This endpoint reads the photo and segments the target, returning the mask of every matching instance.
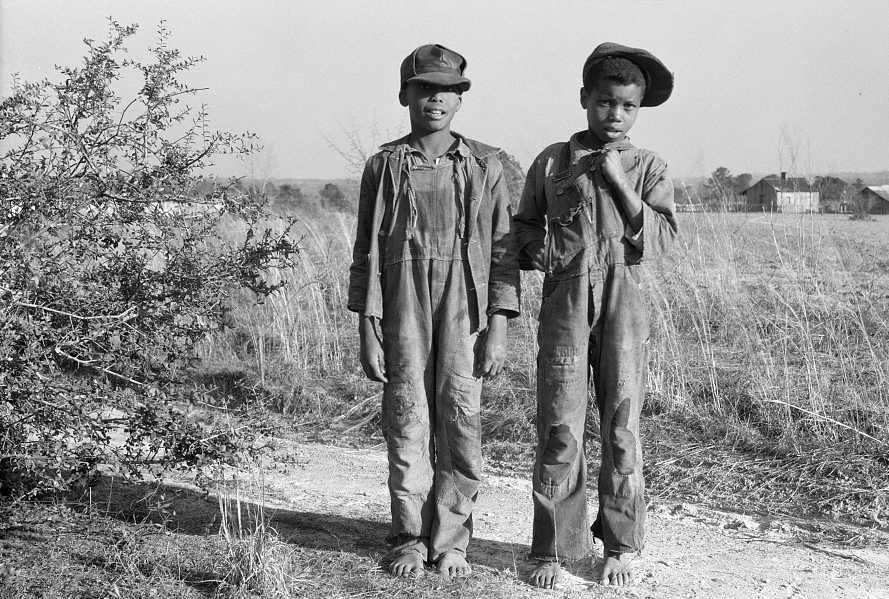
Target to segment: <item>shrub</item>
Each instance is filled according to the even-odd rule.
[[[219,154],[248,154],[258,147],[255,135],[209,131],[205,106],[195,110],[185,102],[199,93],[178,78],[203,58],[185,57],[167,45],[170,33],[161,22],[156,45],[148,49],[148,63],[132,59],[123,45],[138,29],[110,20],[106,41],[85,40],[86,54],[79,67],[58,68],[62,81],[14,82],[11,95],[0,102],[0,388],[0,483],[7,489],[65,489],[102,466],[137,474],[144,466],[193,467],[235,454],[239,436],[236,428],[220,429],[189,419],[173,393],[193,360],[195,343],[224,323],[229,294],[244,286],[262,297],[273,293],[280,284],[268,284],[263,273],[268,266],[286,265],[297,248],[289,241],[288,231],[257,230],[264,213],[262,202],[232,184],[198,174]],[[236,244],[222,241],[221,230],[240,220],[244,233]],[[139,90],[126,102],[117,91],[135,82]]]

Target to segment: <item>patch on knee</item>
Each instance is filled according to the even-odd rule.
[[[383,415],[384,433],[397,435],[404,427],[417,420],[417,399],[413,390],[413,386],[410,381],[387,383],[384,389],[383,406]]]
[[[628,475],[633,473],[636,465],[636,437],[627,427],[629,420],[629,410],[630,404],[629,400],[623,399],[619,405],[612,420],[612,428],[610,438],[611,449],[615,470],[622,475]]]
[[[551,427],[541,461],[541,478],[545,484],[557,484],[563,482],[568,476],[578,451],[578,443],[567,425],[562,424]]]
[[[576,364],[577,356],[577,352],[575,347],[571,345],[556,345],[541,353],[539,361],[543,367],[572,367]]]
[[[453,418],[449,418],[445,424],[448,435],[447,445],[449,452],[453,480],[457,490],[466,498],[473,498],[477,493],[481,478],[482,463],[481,446],[481,421],[479,412],[472,414],[459,414]]]

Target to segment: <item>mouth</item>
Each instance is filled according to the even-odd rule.
[[[446,112],[440,109],[434,108],[436,109],[428,108],[423,110],[423,114],[427,117],[433,120],[440,120],[446,116]]]

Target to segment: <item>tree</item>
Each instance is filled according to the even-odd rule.
[[[733,189],[738,196],[743,192],[750,187],[753,181],[753,176],[749,173],[743,173],[738,175],[733,178]]]
[[[351,212],[356,209],[351,202],[349,202],[344,192],[334,183],[326,183],[319,193],[322,200],[322,205],[326,208],[343,212]]]
[[[861,178],[856,178],[852,185],[851,199],[850,202],[852,207],[853,213],[850,218],[854,220],[874,220],[870,213],[872,203],[871,198],[862,192],[867,187]]]
[[[200,425],[184,417],[175,399],[184,375],[194,362],[194,347],[209,331],[222,326],[231,292],[245,287],[264,297],[277,289],[263,275],[267,266],[288,264],[295,247],[283,232],[255,229],[264,212],[262,203],[233,184],[198,175],[219,153],[250,154],[257,146],[255,135],[209,131],[205,107],[195,109],[184,102],[199,93],[178,78],[202,59],[184,56],[168,46],[169,32],[162,22],[146,63],[129,58],[124,44],[138,29],[110,20],[106,41],[85,40],[86,55],[79,67],[59,68],[60,81],[14,82],[11,95],[0,102],[0,348],[0,488],[38,491],[65,488],[97,472],[100,465],[137,475],[144,466],[197,467],[209,461],[232,457],[239,446],[239,432]],[[232,220],[245,222],[246,234],[234,244],[224,238],[223,224]],[[127,76],[142,82],[134,97],[124,100],[116,89]]]
[[[721,166],[712,172],[710,176],[704,184],[703,195],[703,202],[708,209],[731,209],[735,203],[734,180],[728,168]]]
[[[708,209],[735,210],[741,209],[743,204],[742,192],[749,188],[752,181],[752,174],[744,173],[734,177],[728,168],[719,166],[704,183],[702,192],[703,202]]]
[[[505,151],[500,150],[499,157],[503,165],[504,175],[509,193],[511,203],[514,208],[519,204],[524,187],[525,177],[525,173],[517,159]]]

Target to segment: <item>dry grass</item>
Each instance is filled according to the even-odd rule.
[[[214,506],[198,495],[185,494],[175,500],[183,513],[161,515],[162,524],[141,509],[117,511],[138,495],[114,493],[111,512],[104,504],[26,503],[0,505],[0,599],[91,599],[97,597],[137,599],[177,598],[264,599],[303,597],[390,599],[396,597],[436,598],[441,597],[532,597],[538,594],[516,578],[515,573],[479,566],[471,578],[448,582],[429,571],[411,579],[394,579],[380,566],[380,554],[316,548],[309,542],[284,539],[271,527],[261,501],[253,504],[241,492],[262,492],[262,479],[249,481],[227,481],[218,495],[218,511],[211,520],[219,526],[195,530],[192,510],[198,510],[200,519],[209,519]]]
[[[680,214],[682,237],[672,257],[650,270],[652,336],[646,417],[649,476],[672,490],[718,501],[733,496],[741,509],[772,512],[810,511],[872,523],[888,521],[889,455],[889,278],[889,222],[884,218],[862,222],[841,216],[728,213]],[[344,309],[354,218],[337,213],[304,220],[298,229],[304,250],[298,265],[272,274],[291,282],[285,292],[260,306],[242,304],[233,311],[234,330],[214,337],[205,345],[203,357],[209,368],[241,368],[245,378],[272,396],[272,406],[289,415],[298,433],[328,441],[354,435],[379,444],[378,389],[359,374],[355,317]],[[534,393],[537,314],[540,290],[539,273],[523,273],[524,315],[510,323],[510,357],[505,374],[486,386],[484,401],[485,450],[491,464],[526,472],[534,435]],[[719,485],[698,484],[696,476],[683,476],[677,488],[675,455],[696,452],[698,447],[712,447],[725,461],[713,461],[710,476],[726,479]],[[743,488],[750,477],[775,480],[752,491]],[[590,419],[589,436],[597,437],[595,418]],[[596,442],[588,444],[595,464]]]

